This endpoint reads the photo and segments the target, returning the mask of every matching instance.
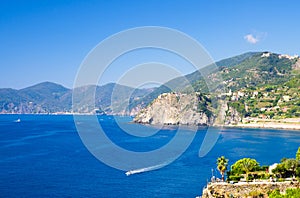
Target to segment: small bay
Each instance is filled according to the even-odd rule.
[[[229,160],[229,164],[233,164],[236,160],[246,157],[254,158],[262,165],[269,165],[279,161],[282,157],[292,158],[300,145],[300,131],[260,129],[225,128],[219,130],[220,135],[217,142],[209,153],[205,156],[200,158],[198,152],[206,133],[206,128],[199,128],[190,146],[179,158],[165,167],[151,171],[141,171],[137,174],[126,176],[125,171],[117,170],[106,165],[93,156],[82,143],[75,126],[73,116],[69,115],[0,115],[0,191],[1,197],[115,197],[194,197],[201,194],[202,189],[213,174],[220,177],[216,169],[216,158],[224,154]],[[107,135],[117,146],[136,152],[143,152],[158,149],[173,139],[176,133],[176,126],[167,126],[147,138],[145,133],[150,133],[154,127],[131,123],[132,117],[99,116],[98,119]],[[136,137],[123,131],[116,123],[115,119],[129,129],[145,136],[145,137]],[[91,116],[82,116],[83,122],[89,120]],[[195,133],[187,127],[185,133]],[[99,145],[101,149],[108,145]],[[21,122],[15,122],[18,118]]]

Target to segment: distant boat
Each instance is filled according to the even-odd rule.
[[[21,122],[20,118],[14,121],[17,123],[20,123]]]

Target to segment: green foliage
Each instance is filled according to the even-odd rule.
[[[296,169],[295,174],[296,174],[296,178],[297,176],[299,181],[300,177],[300,167],[299,165]]]
[[[265,171],[270,167],[265,165],[259,167],[259,163],[254,159],[248,158],[244,158],[237,161],[232,165],[230,170],[227,173],[229,182],[230,181],[239,181],[242,177],[243,179],[243,174],[246,174],[246,179],[247,181],[255,179],[266,179],[270,178],[270,176],[274,177],[271,173],[271,175],[267,172]],[[300,161],[296,159],[290,158],[282,158],[281,163],[277,164],[276,168],[273,169],[272,172],[274,174],[278,177],[279,177],[278,181],[285,181],[284,177],[285,178],[296,177],[300,180]],[[296,154],[296,158],[299,157],[300,150],[300,146]],[[273,194],[276,194],[276,191],[274,191]]]
[[[287,171],[285,168],[285,166],[281,163],[279,164],[278,164],[276,168],[272,170],[272,172],[281,178],[284,177],[286,177]]]
[[[278,180],[276,181],[280,182],[284,182],[286,180],[283,178],[278,178]]]
[[[259,169],[259,164],[255,159],[247,158],[243,158],[234,163],[231,167],[232,172],[236,174],[246,173],[246,178],[248,181],[248,176],[251,171],[254,171]]]
[[[278,54],[271,53],[270,57],[262,57],[263,53],[259,52],[251,52],[219,61],[215,64],[219,67],[219,71],[216,71],[212,64],[199,71],[187,75],[181,78],[177,78],[168,82],[166,87],[178,87],[178,89],[184,90],[184,86],[188,86],[185,81],[189,81],[189,85],[192,84],[193,90],[204,93],[208,93],[209,91],[205,78],[202,77],[200,72],[211,73],[213,71],[219,75],[221,75],[224,81],[227,82],[225,85],[229,89],[236,91],[247,87],[252,90],[259,86],[267,85],[267,91],[272,91],[274,85],[284,84],[293,77],[292,72],[292,66],[295,62],[295,60],[291,60],[284,58],[280,59]],[[294,88],[297,81],[292,83]],[[215,89],[221,88],[219,87],[215,86]],[[191,90],[189,87],[185,89]],[[216,90],[210,90],[211,92]]]
[[[246,174],[246,181],[250,181],[254,179],[263,179],[265,180],[270,178],[270,176],[274,177],[275,176],[265,171],[270,167],[265,165],[260,167],[259,164],[255,159],[248,158],[244,158],[237,161],[231,166],[231,170],[227,172],[229,182],[230,181],[236,181],[236,182],[240,181],[244,174]],[[272,170],[272,173],[279,177],[278,182],[282,182],[285,181],[285,178],[296,177],[300,180],[300,161],[296,159],[290,158],[282,158],[280,163]],[[282,195],[276,190],[268,193],[271,197],[282,197]],[[291,189],[286,191],[290,195],[297,195],[293,197],[300,197],[297,193],[300,193],[297,190]],[[300,146],[295,157],[299,156],[300,150]]]
[[[297,76],[293,78],[289,81],[284,84],[284,85],[289,87],[290,88],[299,88],[300,84],[300,75]]]
[[[235,66],[239,64],[247,59],[248,59],[259,53],[255,52],[249,52],[247,53],[246,53],[236,56],[230,58],[224,59],[216,63],[217,66],[222,67],[230,67]]]
[[[200,94],[198,97],[198,103],[197,110],[198,112],[202,112],[204,113],[210,118],[213,114],[208,108],[210,107],[212,102],[210,98],[209,98],[203,94]]]
[[[279,189],[274,190],[268,193],[269,198],[299,198],[300,196],[300,188],[291,188],[286,190],[285,194],[280,194],[280,193]]]
[[[237,110],[240,114],[244,115],[246,114],[245,107],[245,105],[241,102],[243,101],[238,101],[234,102],[231,102],[227,104]]]
[[[300,147],[299,147],[296,154],[296,160],[300,161]]]
[[[298,188],[296,189],[288,189],[287,188],[285,197],[289,197],[294,198],[298,197],[299,198],[300,196],[300,189]]]
[[[261,198],[259,197],[263,198],[264,196],[265,195],[261,192],[256,190],[257,191],[251,191],[249,194],[249,196],[257,198]]]
[[[240,171],[239,170],[246,173],[247,172],[253,171],[257,169],[259,169],[259,163],[254,159],[248,158],[245,158],[241,159],[234,163],[231,167],[232,170],[236,170]]]
[[[286,170],[290,171],[294,173],[298,165],[298,163],[296,159],[291,159],[293,158],[289,159],[288,159],[283,162],[283,164]]]
[[[292,158],[286,159],[288,158],[283,158],[281,161],[281,163],[277,165],[277,166],[274,170],[273,168],[273,173],[280,177],[281,179],[282,177],[284,178],[296,176],[300,176],[300,162],[297,160]]]
[[[237,101],[229,101],[228,105],[236,109],[239,113],[245,117],[257,117],[261,116],[264,118],[276,119],[291,118],[296,118],[300,117],[300,94],[299,90],[300,84],[297,84],[300,80],[294,78],[283,84],[272,85],[268,84],[254,88],[245,88],[239,91],[244,93],[246,96],[240,96]],[[245,103],[247,106],[247,111],[245,110]]]
[[[276,189],[268,193],[269,198],[283,198],[283,195],[281,195],[279,189]]]

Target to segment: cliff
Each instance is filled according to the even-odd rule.
[[[202,198],[233,198],[264,197],[268,197],[267,193],[273,190],[278,189],[280,190],[280,193],[284,193],[288,188],[299,188],[300,183],[298,182],[293,182],[287,181],[289,182],[252,182],[248,183],[244,182],[234,183],[236,184],[222,183],[213,183],[208,185],[203,191],[203,193]]]
[[[209,109],[209,98],[199,93],[192,94],[172,93],[165,93],[160,95],[149,105],[138,113],[133,121],[138,123],[153,124],[176,125],[208,125],[212,124],[213,118]]]

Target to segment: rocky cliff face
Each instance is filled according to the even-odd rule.
[[[242,117],[238,112],[237,110],[232,107],[229,107],[225,118],[225,125],[235,125],[241,122],[242,121]]]
[[[149,105],[138,113],[134,119],[134,122],[140,123],[153,124],[176,125],[208,125],[212,124],[213,117],[211,116],[209,110],[206,108],[209,106],[207,102],[208,99],[204,96],[198,93],[193,94],[171,93],[164,93],[157,98]]]

